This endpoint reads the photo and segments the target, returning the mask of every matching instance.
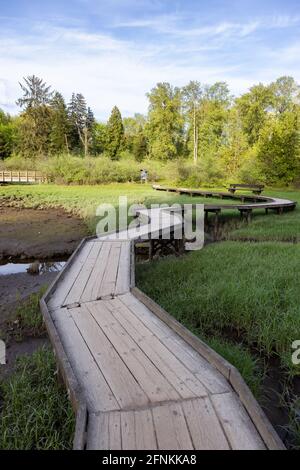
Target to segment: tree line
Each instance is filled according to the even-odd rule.
[[[244,180],[248,179],[287,184],[300,180],[300,146],[299,131],[300,87],[292,77],[284,76],[267,85],[259,84],[251,87],[249,91],[237,98],[233,97],[226,83],[221,81],[209,86],[193,80],[184,87],[175,87],[168,83],[158,83],[147,95],[149,102],[148,114],[122,118],[120,111],[115,105],[107,122],[97,122],[83,95],[79,93],[73,93],[70,102],[66,103],[61,93],[54,91],[41,79],[35,76],[29,76],[20,84],[22,95],[17,102],[20,109],[19,115],[12,117],[0,110],[0,158],[5,159],[16,153],[29,160],[48,159],[58,154],[79,155],[87,157],[105,156],[112,160],[120,160],[128,155],[138,161],[146,159],[164,162],[175,161],[190,163],[191,171],[203,171],[217,179],[237,177]]]

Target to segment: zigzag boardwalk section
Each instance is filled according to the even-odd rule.
[[[128,233],[113,234],[100,238],[90,238],[83,241],[41,301],[41,305],[49,335],[55,351],[59,369],[70,395],[76,415],[76,428],[73,448],[82,449],[131,450],[136,449],[156,450],[219,449],[283,449],[283,445],[236,369],[219,356],[180,324],[159,306],[134,286],[134,243],[142,237],[159,234],[182,223],[180,218],[166,210],[139,211],[141,226],[128,237]]]

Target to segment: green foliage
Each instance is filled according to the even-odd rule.
[[[275,99],[271,86],[264,86],[262,83],[251,88],[249,92],[243,95],[236,101],[242,122],[243,128],[248,140],[249,145],[255,144],[258,140],[262,128],[263,128],[267,118],[267,111],[274,105]]]
[[[71,449],[74,432],[74,416],[64,387],[58,384],[57,379],[55,360],[52,351],[42,347],[31,356],[23,356],[18,359],[15,371],[9,379],[1,384],[1,392],[3,403],[0,414],[0,449],[5,450],[58,450]]]
[[[124,145],[124,128],[122,118],[119,109],[115,106],[112,111],[111,115],[108,121],[106,129],[106,142],[105,149],[109,156],[113,160],[117,160]]]
[[[69,137],[70,125],[68,121],[68,117],[67,108],[63,97],[60,93],[56,92],[53,97],[50,103],[52,113],[51,118],[50,143],[51,153],[56,153],[70,150],[69,149]]]
[[[175,159],[179,156],[183,148],[183,141],[184,123],[181,108],[181,93],[179,88],[173,87],[168,83],[158,83],[156,87],[147,95],[150,103],[149,108],[149,121],[146,126],[146,131],[149,143],[149,149],[150,157],[156,159],[165,161]]]
[[[257,359],[251,354],[249,350],[241,344],[235,344],[222,338],[217,336],[213,337],[204,337],[205,340],[210,347],[223,357],[231,364],[237,368],[257,399],[261,396],[262,388],[262,384],[264,376],[263,368],[260,365]]]
[[[299,174],[300,170],[300,161],[299,116],[296,112],[286,111],[277,118],[273,117],[269,118],[261,132],[258,144],[258,158],[262,163],[267,182],[271,184],[281,182],[288,184],[292,182]]]

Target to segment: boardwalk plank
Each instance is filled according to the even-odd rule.
[[[63,309],[59,309],[52,312],[54,322],[59,331],[67,355],[82,387],[90,408],[95,411],[100,410],[110,410],[120,408],[102,373],[99,369],[71,316],[71,310]]]
[[[119,298],[115,298],[110,304],[114,315],[132,338],[138,343],[143,351],[175,388],[182,398],[189,398],[197,396],[206,396],[207,392],[200,382],[159,340],[156,336],[151,333],[145,326],[130,310]]]
[[[128,335],[126,331],[115,318],[107,307],[107,302],[96,302],[88,305],[87,307],[91,314],[95,319],[124,362],[148,397],[151,402],[165,401],[171,399],[175,400],[180,398],[176,391],[157,368],[153,364],[141,349],[139,345]]]
[[[213,395],[211,399],[221,422],[231,446],[234,449],[246,450],[265,449],[265,446],[262,440],[252,422],[248,414],[235,393],[225,393],[218,395]]]
[[[99,252],[101,248],[101,244],[97,243],[90,242],[91,244],[91,249],[88,256],[83,265],[80,272],[77,277],[75,282],[69,292],[65,300],[64,299],[64,304],[67,305],[80,301],[81,296],[84,290],[92,271],[98,256]]]
[[[195,449],[200,450],[225,450],[230,448],[228,443],[209,398],[204,397],[199,399],[186,401],[182,402],[182,406],[193,443]]]
[[[148,398],[134,378],[127,367],[111,344],[87,309],[84,305],[81,308],[73,309],[71,311],[72,316],[86,343],[89,349],[115,396],[122,408],[140,406],[146,405],[149,401]]]

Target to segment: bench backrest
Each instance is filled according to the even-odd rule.
[[[254,184],[230,184],[230,188],[240,188],[257,189],[263,189],[264,187],[264,185]]]

